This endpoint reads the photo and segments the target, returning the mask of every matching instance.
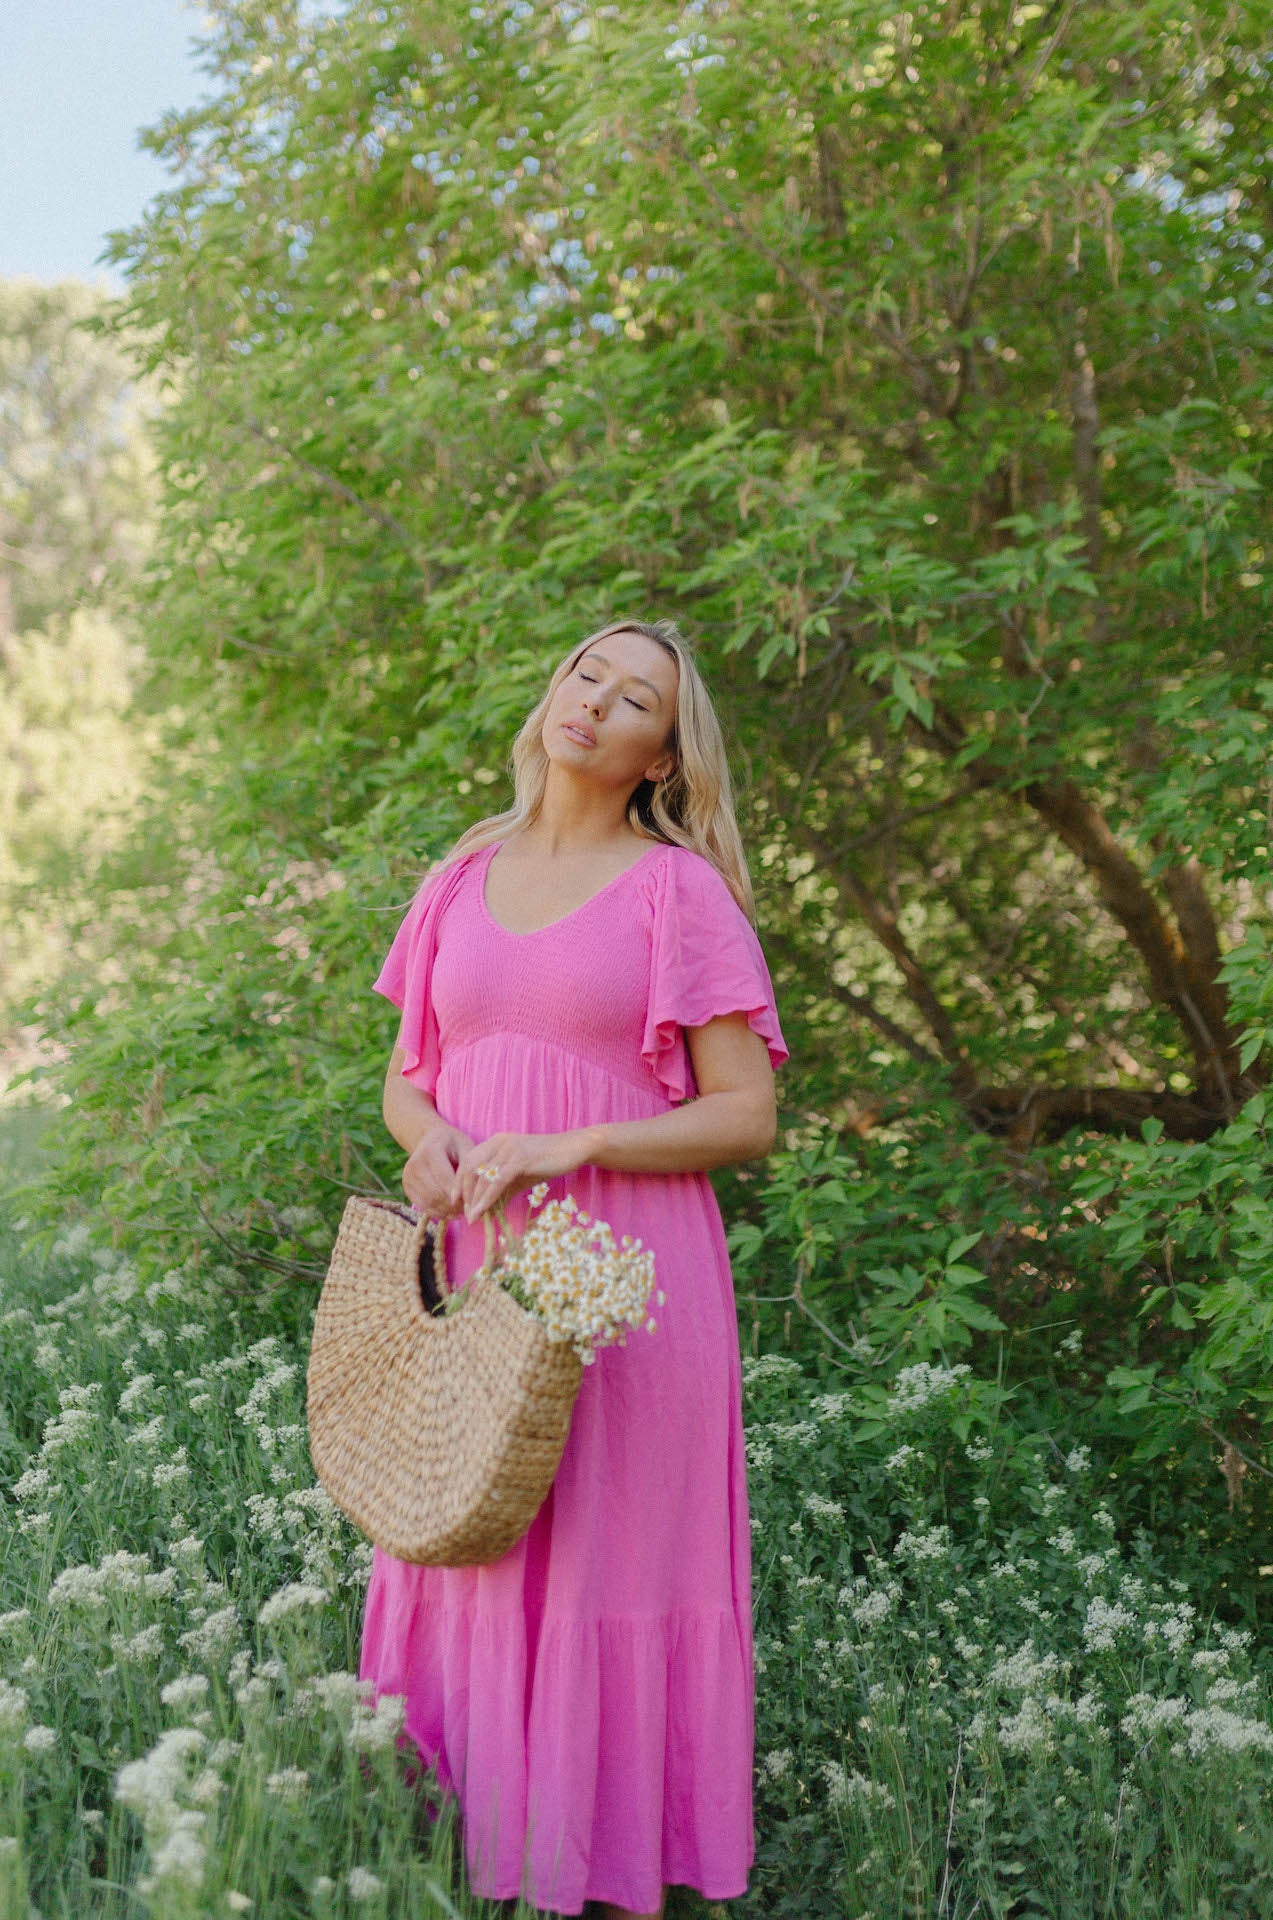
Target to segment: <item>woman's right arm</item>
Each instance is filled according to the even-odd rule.
[[[408,1155],[401,1180],[408,1200],[421,1213],[448,1218],[462,1210],[450,1198],[455,1169],[463,1152],[474,1143],[469,1135],[440,1117],[431,1096],[404,1078],[401,1069],[405,1055],[402,1047],[394,1046],[385,1080],[382,1111],[388,1131]]]

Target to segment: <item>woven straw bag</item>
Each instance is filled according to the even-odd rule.
[[[330,1497],[363,1534],[393,1557],[422,1565],[464,1566],[496,1561],[526,1532],[546,1497],[562,1455],[583,1365],[570,1344],[550,1341],[542,1324],[511,1297],[494,1276],[495,1220],[486,1214],[486,1256],[444,1318],[439,1308],[451,1290],[445,1270],[445,1223],[384,1200],[355,1196],[346,1206],[315,1316],[307,1376],[309,1440],[314,1471]]]

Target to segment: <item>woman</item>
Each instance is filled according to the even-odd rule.
[[[485,1214],[499,1203],[519,1231],[536,1182],[651,1249],[661,1296],[653,1321],[585,1367],[559,1472],[529,1532],[499,1562],[463,1569],[408,1565],[376,1550],[366,1604],[360,1674],[407,1699],[406,1730],[462,1808],[470,1879],[478,1894],[606,1920],[656,1920],[674,1883],[719,1900],[743,1893],[754,1852],[752,1789],[754,1714],[749,1530],[736,1315],[726,1241],[707,1169],[766,1156],[776,1135],[773,1071],[787,1056],[753,911],[719,724],[687,645],[671,625],[622,621],[596,632],[564,658],[514,742],[515,806],[469,829],[418,891],[375,985],[403,1011],[385,1083],[384,1118],[407,1155],[402,1186],[417,1209],[446,1219],[447,1274],[459,1285],[482,1263]]]

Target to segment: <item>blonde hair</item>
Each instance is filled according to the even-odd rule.
[[[639,780],[628,802],[627,819],[641,836],[687,848],[703,856],[716,868],[753,926],[756,921],[754,897],[736,817],[725,743],[711,697],[687,641],[669,619],[650,623],[624,618],[608,624],[576,644],[554,670],[545,693],[523,722],[511,746],[508,763],[514,782],[515,799],[511,808],[475,823],[460,836],[434,872],[479,848],[506,838],[532,823],[541,809],[550,762],[542,741],[543,723],[554,692],[590,644],[619,633],[635,632],[663,647],[679,668],[676,710],[667,745],[677,755],[674,770],[661,781]]]

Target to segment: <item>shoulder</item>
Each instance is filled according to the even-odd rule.
[[[645,877],[661,888],[673,888],[679,891],[710,890],[714,884],[724,886],[724,881],[710,860],[692,849],[671,842],[657,842],[657,850],[644,861]]]
[[[417,900],[450,891],[458,882],[490,849],[485,846],[456,854],[451,853],[434,862],[423,874],[418,884],[416,896]]]
[[[649,858],[648,894],[652,904],[652,963],[649,1008],[642,1054],[675,1101],[691,1097],[693,1079],[681,1032],[705,1027],[720,1016],[744,1012],[752,1030],[764,1038],[774,1067],[787,1057],[777,1018],[771,979],[757,934],[726,879],[709,858],[687,848],[669,845],[661,856]]]
[[[472,868],[474,862],[485,848],[452,856],[445,856],[427,869],[417,881],[415,891],[406,910],[402,926],[402,932],[419,932],[436,920],[457,891],[464,877]]]
[[[678,877],[680,882],[710,899],[728,902],[737,912],[741,912],[728,881],[714,863],[705,856],[691,849],[676,846],[671,850],[678,865]]]
[[[647,893],[679,918],[698,919],[710,924],[731,923],[738,920],[751,927],[727,881],[711,860],[693,849],[670,843],[663,843],[661,852],[646,862]]]

